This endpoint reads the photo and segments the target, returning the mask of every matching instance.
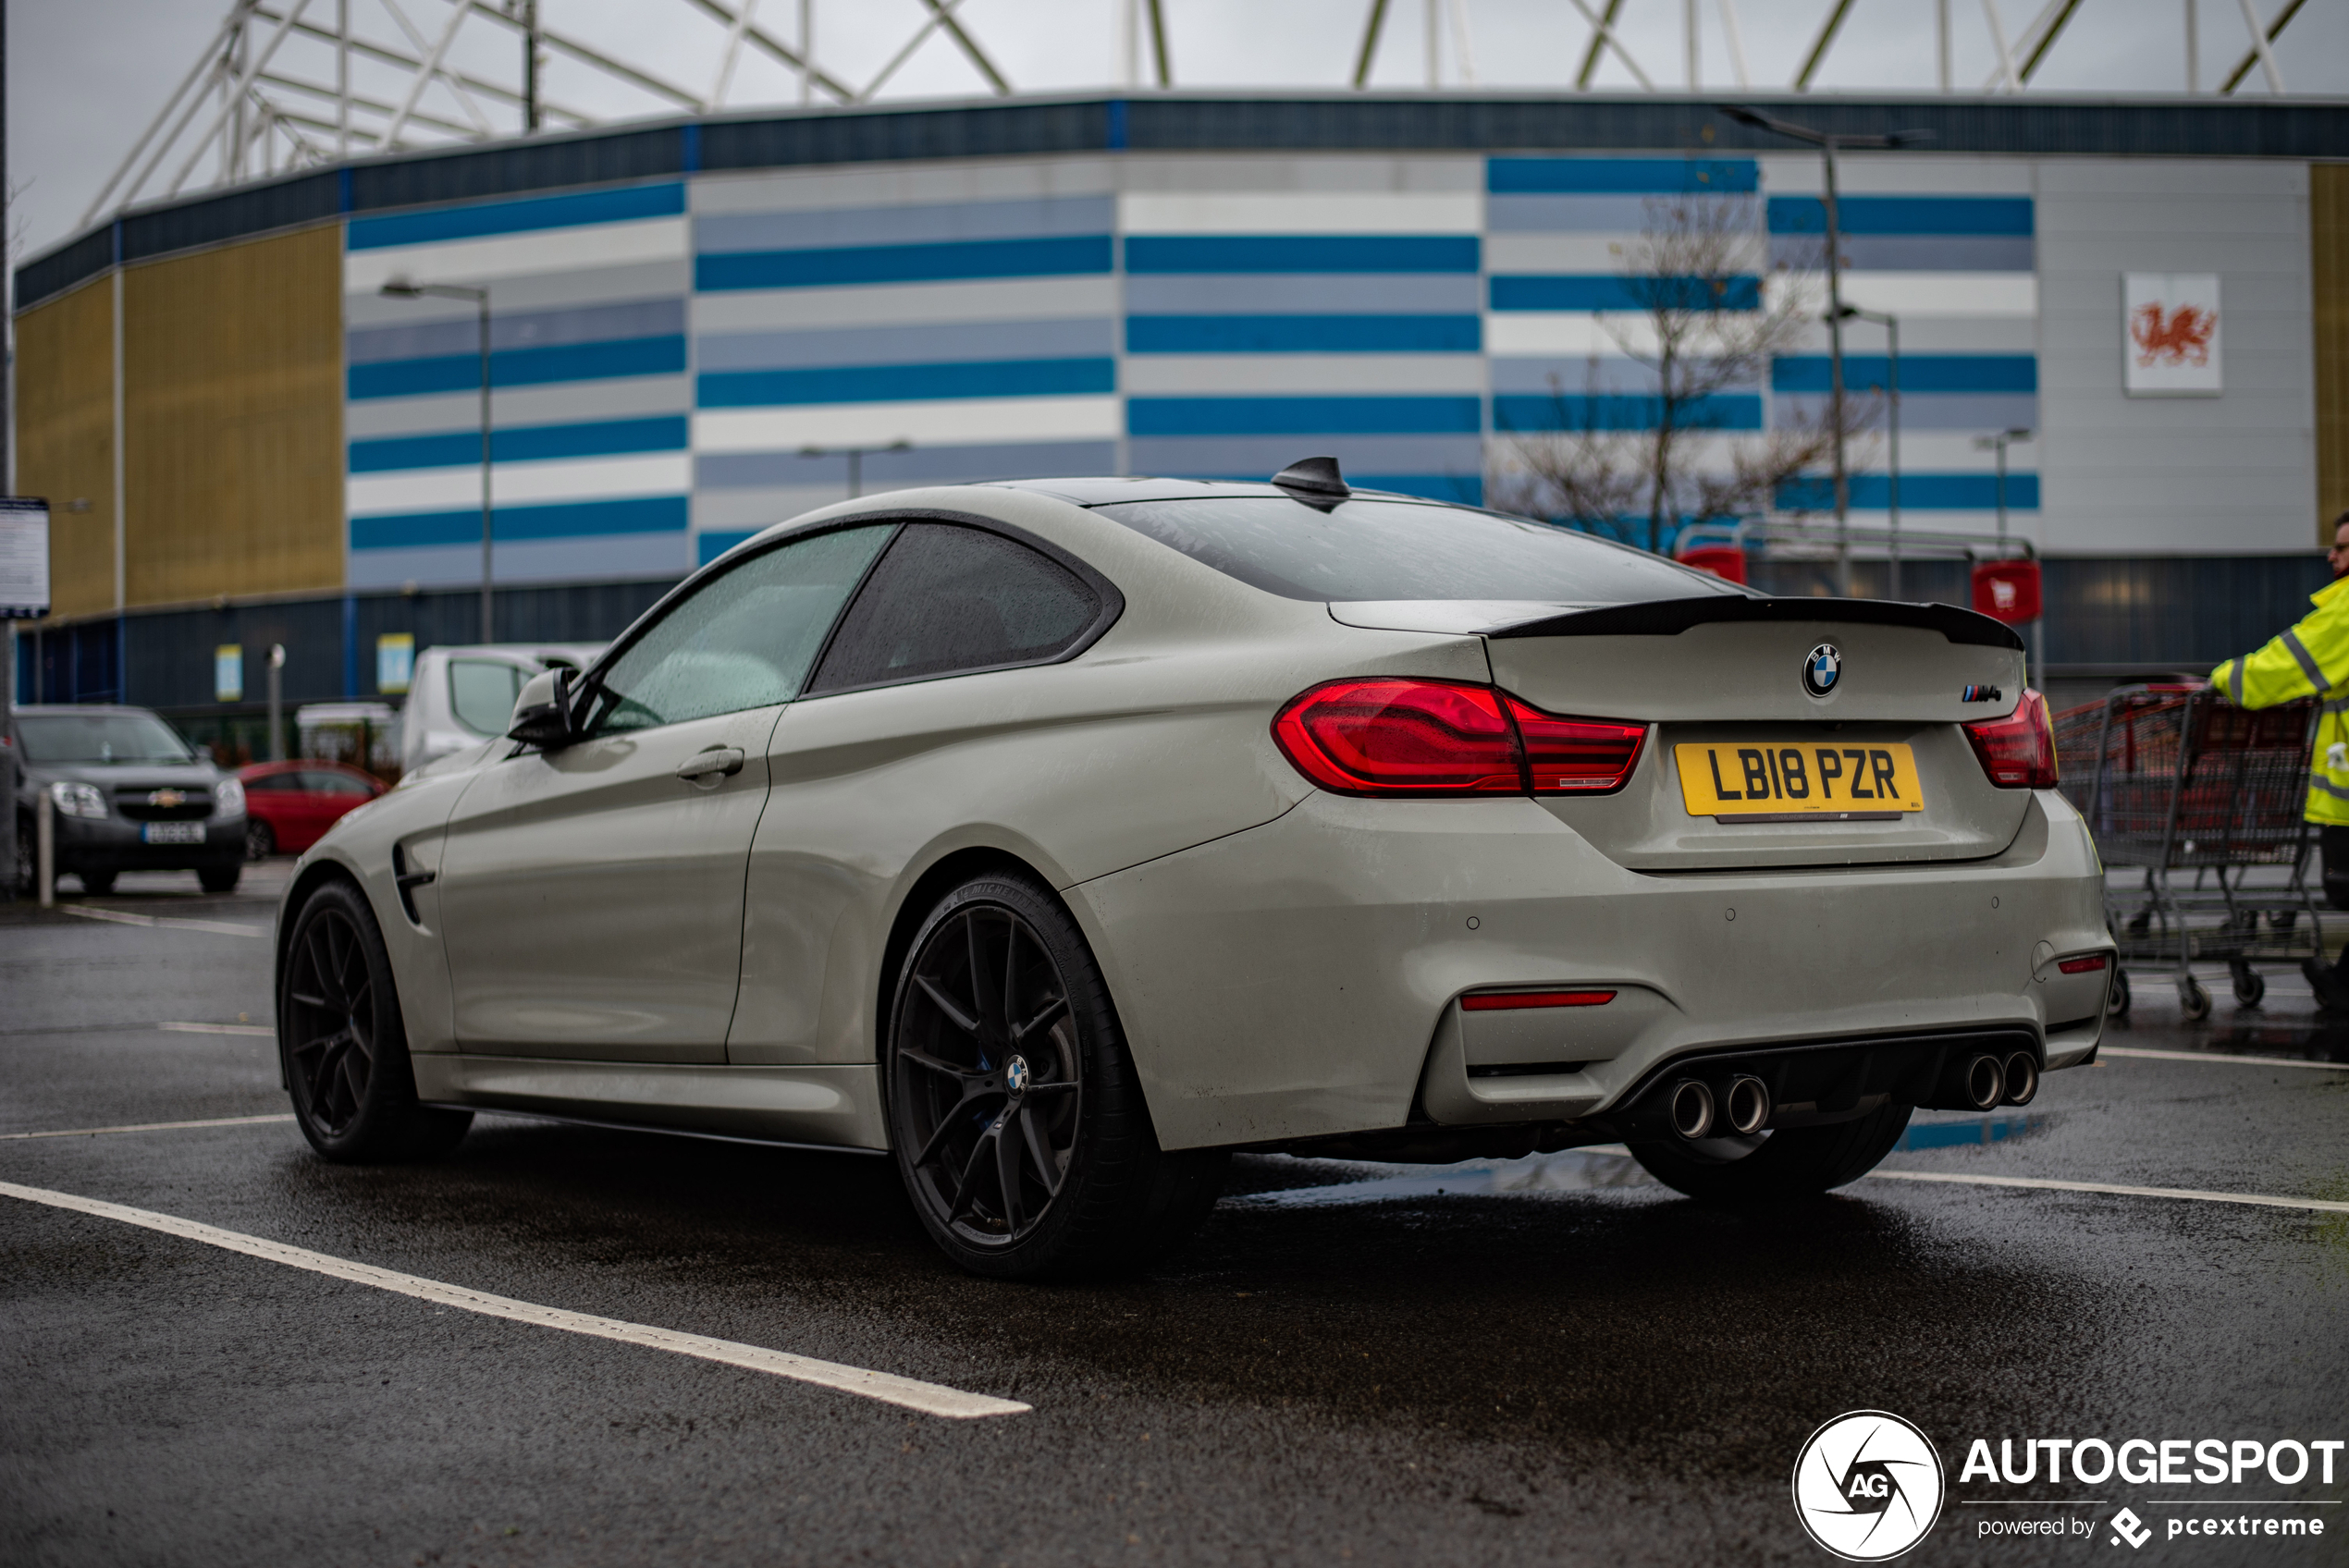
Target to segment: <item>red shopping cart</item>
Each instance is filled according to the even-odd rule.
[[[2173,966],[2183,1011],[2190,1022],[2208,1017],[2212,999],[2190,968],[2195,961],[2226,962],[2238,1003],[2255,1007],[2266,991],[2257,965],[2294,964],[2322,953],[2322,931],[2307,876],[2313,838],[2304,818],[2309,748],[2319,708],[2313,699],[2255,711],[2232,707],[2215,690],[2185,685],[2146,685],[2117,689],[2102,703],[2069,710],[2055,719],[2063,790],[2088,820],[2106,867],[2143,868],[2143,887],[2124,892],[2107,881],[2107,916],[2122,964],[2109,994],[2114,1015],[2130,1008],[2126,964]],[[2254,868],[2281,868],[2282,879],[2253,879]]]

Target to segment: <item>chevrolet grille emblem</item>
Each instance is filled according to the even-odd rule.
[[[186,798],[182,791],[166,788],[157,790],[148,794],[147,804],[160,808],[176,808],[185,804]]]

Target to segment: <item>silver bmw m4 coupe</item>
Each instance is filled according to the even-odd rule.
[[[1921,1107],[1981,1109],[2030,1099],[2042,1074],[2094,1058],[2112,974],[2095,847],[2056,784],[2052,731],[2009,629],[1949,606],[1769,597],[1595,538],[1491,512],[1347,488],[1333,462],[1310,459],[1263,484],[1077,478],[907,491],[837,505],[756,535],[679,585],[584,672],[550,669],[522,691],[508,736],[437,761],[342,820],[298,865],[279,922],[277,1018],[284,1078],[304,1134],[330,1160],[411,1158],[449,1149],[478,1109],[878,1154],[892,1158],[929,1233],[965,1268],[1022,1279],[1136,1265],[1174,1244],[1211,1207],[1233,1149],[1433,1163],[1622,1142],[1665,1183],[1704,1200],[1812,1195],[1866,1173]]]

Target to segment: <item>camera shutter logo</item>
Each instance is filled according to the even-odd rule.
[[[1847,1561],[1871,1562],[1895,1558],[1922,1540],[1937,1520],[1945,1498],[1945,1475],[1937,1451],[1920,1429],[1900,1416],[1878,1411],[1857,1411],[1841,1415],[1821,1427],[1804,1444],[1794,1468],[1793,1493],[1797,1513],[1805,1530],[1820,1547]]]
[[[1830,695],[1839,682],[1844,656],[1836,645],[1824,643],[1814,647],[1805,657],[1802,678],[1804,692],[1814,698],[1824,698]]]

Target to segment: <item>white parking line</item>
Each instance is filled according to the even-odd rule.
[[[296,1119],[289,1112],[240,1117],[168,1121],[87,1128],[0,1133],[0,1141],[11,1141],[228,1126],[252,1125],[291,1121]]]
[[[160,917],[76,904],[62,904],[55,906],[63,913],[94,920],[142,926],[192,929],[236,937],[259,938],[268,936],[269,927],[240,923],[209,921],[178,917]]]
[[[2208,1052],[2176,1051],[2139,1047],[2102,1047],[2098,1057],[2114,1057],[2309,1069],[2349,1072],[2349,1063],[2287,1059],[2260,1056],[2243,1056]]]
[[[166,1022],[154,1025],[160,1031],[275,1038],[277,1032],[273,1027],[257,1025],[194,1022]]]
[[[947,1418],[963,1419],[1026,1413],[1032,1408],[1024,1403],[751,1345],[532,1304],[400,1273],[164,1214],[58,1192],[0,1182],[0,1194],[167,1233],[278,1264],[485,1316],[653,1348],[759,1371]]]
[[[1876,1179],[2048,1190],[2245,1205],[2333,1213],[2349,1214],[2349,1202],[2056,1180],[1951,1173],[1876,1170],[1868,1173],[1870,1179]]]

